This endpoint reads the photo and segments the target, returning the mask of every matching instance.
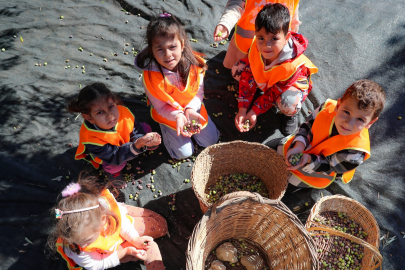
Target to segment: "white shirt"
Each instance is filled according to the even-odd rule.
[[[104,254],[97,252],[82,252],[79,254],[72,252],[68,247],[65,251],[66,255],[77,263],[77,264],[86,269],[95,270],[101,270],[111,268],[116,266],[120,264],[120,262],[116,251],[111,254]],[[127,215],[127,211],[123,204],[119,203],[118,204],[121,215],[121,227],[120,236],[124,239],[128,241],[134,238],[139,237],[139,233],[135,229],[133,225],[126,215]],[[99,200],[103,206],[107,207],[107,203],[101,197]]]

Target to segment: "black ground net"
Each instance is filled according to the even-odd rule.
[[[228,45],[211,48],[213,31],[227,1],[201,0],[98,0],[12,1],[0,0],[0,48],[5,48],[0,53],[0,231],[0,268],[17,270],[26,269],[66,269],[66,263],[57,256],[56,260],[48,258],[43,251],[55,217],[49,212],[61,190],[84,169],[92,171],[88,163],[74,160],[81,118],[67,112],[64,105],[85,85],[100,81],[116,92],[140,120],[149,122],[154,130],[160,132],[158,125],[151,120],[146,103],[141,101],[143,92],[139,71],[134,68],[132,50],[139,51],[145,46],[144,39],[145,27],[151,17],[164,11],[174,14],[185,27],[189,37],[197,40],[192,47],[207,56],[209,68],[205,77],[205,103],[210,115],[221,110],[222,116],[212,118],[222,134],[222,141],[242,140],[260,142],[280,137],[281,117],[271,110],[260,117],[258,125],[262,128],[240,135],[232,123],[236,107],[235,93],[226,90],[233,82],[229,71],[223,68],[222,62]],[[397,240],[380,250],[384,258],[384,269],[403,269],[405,244],[400,231],[405,231],[404,204],[404,147],[405,120],[398,120],[398,116],[405,116],[404,103],[405,71],[405,5],[400,1],[330,1],[302,0],[300,4],[301,33],[309,39],[309,47],[306,54],[319,69],[319,73],[313,76],[314,87],[303,107],[299,122],[327,98],[337,99],[351,83],[358,79],[366,78],[374,80],[384,87],[388,95],[387,105],[379,120],[371,129],[372,156],[357,171],[354,180],[348,185],[334,183],[325,190],[302,190],[284,197],[283,201],[292,209],[299,206],[298,216],[304,220],[314,202],[323,195],[342,194],[357,200],[366,206],[378,220],[382,235],[396,236]],[[164,195],[155,199],[152,193],[144,191],[136,202],[128,199],[129,193],[135,193],[135,186],[129,186],[119,198],[127,203],[151,209],[163,215],[168,221],[170,235],[158,240],[166,269],[185,269],[185,253],[189,236],[202,214],[190,183],[183,183],[183,179],[190,178],[191,167],[183,163],[178,171],[168,163],[169,156],[162,144],[155,152],[131,161],[134,173],[139,165],[144,174],[136,174],[136,178],[149,179],[151,168],[156,170],[155,185]],[[177,193],[177,211],[172,212],[168,205],[172,193]],[[126,263],[116,269],[144,269],[141,263]],[[26,245],[26,237],[34,243]],[[61,176],[61,181],[51,180]]]

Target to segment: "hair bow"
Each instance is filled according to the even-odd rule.
[[[162,13],[164,14],[160,14],[159,17],[166,18],[171,17],[171,14],[167,13]]]

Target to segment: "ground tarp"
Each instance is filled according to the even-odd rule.
[[[236,103],[234,93],[226,89],[233,81],[229,72],[221,66],[228,45],[211,48],[213,31],[227,1],[202,0],[96,0],[12,1],[0,0],[0,47],[5,49],[0,56],[0,268],[13,270],[30,269],[66,269],[65,261],[47,258],[43,248],[55,218],[49,210],[54,204],[60,191],[84,169],[91,170],[90,165],[74,159],[81,119],[66,111],[66,103],[85,85],[100,81],[116,92],[140,120],[149,122],[154,130],[159,131],[158,126],[152,122],[145,103],[141,101],[143,91],[139,71],[134,68],[132,50],[139,51],[145,46],[144,39],[145,27],[151,17],[164,11],[174,14],[185,27],[188,36],[199,41],[192,44],[195,50],[206,54],[209,68],[205,78],[205,104],[210,114],[222,111],[223,115],[213,119],[222,134],[222,141],[242,140],[260,142],[279,137],[280,116],[271,111],[261,116],[258,124],[262,128],[245,134],[238,134],[233,122]],[[325,190],[311,190],[299,191],[282,199],[291,208],[300,205],[299,217],[305,219],[311,206],[321,195],[342,194],[357,200],[366,206],[376,218],[382,233],[398,239],[380,250],[384,258],[383,269],[404,269],[405,241],[400,232],[405,230],[404,173],[405,163],[402,157],[405,150],[403,135],[405,131],[405,120],[398,120],[399,116],[405,117],[405,77],[405,5],[400,1],[360,1],[302,0],[300,4],[301,33],[309,39],[309,47],[306,54],[319,69],[319,73],[313,76],[314,87],[303,108],[300,121],[327,98],[338,98],[351,83],[360,78],[372,79],[381,84],[387,92],[387,105],[379,120],[371,129],[372,156],[357,171],[354,180],[348,185],[335,183]],[[124,190],[121,199],[130,204],[149,208],[163,215],[168,220],[170,236],[158,240],[166,268],[172,270],[185,269],[185,253],[189,236],[202,214],[190,184],[182,184],[183,180],[190,177],[191,168],[183,164],[179,172],[167,162],[169,155],[161,145],[154,153],[139,157],[132,162],[134,168],[140,166],[145,172],[136,176],[147,181],[151,169],[156,169],[155,186],[164,194],[156,200],[150,192],[142,192],[137,202],[128,199],[128,194],[136,192],[132,186]],[[172,212],[168,206],[171,193],[177,193],[177,212]],[[126,263],[116,269],[145,269],[141,263]],[[25,236],[34,243],[25,246]],[[61,176],[61,181],[51,180]]]

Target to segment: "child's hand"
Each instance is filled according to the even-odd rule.
[[[239,112],[238,113],[235,117],[235,125],[237,129],[241,132],[243,132],[248,131],[243,128],[244,124],[245,126],[246,117],[246,113],[247,109],[245,108],[239,108]]]
[[[143,237],[138,237],[132,240],[131,242],[137,249],[141,249],[145,250],[149,249],[154,242],[152,237],[148,236],[141,236]]]
[[[188,120],[187,120],[186,116],[182,113],[178,113],[176,116],[176,122],[177,136],[180,136],[180,134],[186,137],[190,137],[193,135],[186,129],[184,129],[184,126],[187,125]]]
[[[146,251],[142,249],[138,249],[132,246],[130,246],[125,248],[126,250],[126,255],[122,258],[120,259],[120,263],[125,263],[131,261],[145,260],[147,256],[147,255]]]
[[[294,165],[294,166],[289,163],[288,164],[287,170],[291,170],[289,171],[295,170],[305,165],[311,160],[311,156],[309,154],[303,153],[303,155],[302,155],[300,160],[298,164]]]
[[[151,132],[136,140],[134,144],[137,149],[141,149],[145,146],[152,146],[160,144],[161,139],[159,134],[155,132]]]
[[[161,142],[161,138],[160,134],[159,134],[155,132],[149,132],[151,133],[147,133],[144,137],[146,136],[148,139],[149,140],[145,142],[146,147],[147,146],[156,146],[160,144]]]
[[[301,158],[300,163],[294,166],[291,164],[290,164],[288,160],[291,155],[301,153],[305,150],[305,146],[302,142],[298,141],[296,141],[294,147],[289,149],[286,154],[284,158],[287,166],[287,170],[293,170],[298,168],[302,166],[301,164],[304,158],[304,155],[308,155],[309,154],[304,154]],[[308,162],[308,161],[309,160],[305,161]],[[293,168],[295,169],[292,169]]]
[[[214,31],[214,35],[213,33],[214,39],[216,41],[220,41],[227,38],[229,34],[228,30],[224,25],[220,24],[218,25],[217,25]]]
[[[245,122],[247,120],[249,120],[249,128],[248,128],[244,130],[248,131],[254,127],[256,125],[257,121],[257,114],[252,110],[250,110],[247,114],[245,118]]]
[[[185,115],[188,121],[188,124],[190,124],[191,130],[191,131],[193,134],[198,133],[200,133],[201,129],[201,121],[205,121],[204,117],[203,117],[193,109],[191,108],[186,108],[185,113]],[[195,121],[197,126],[199,126],[199,128],[194,128],[193,120]]]

